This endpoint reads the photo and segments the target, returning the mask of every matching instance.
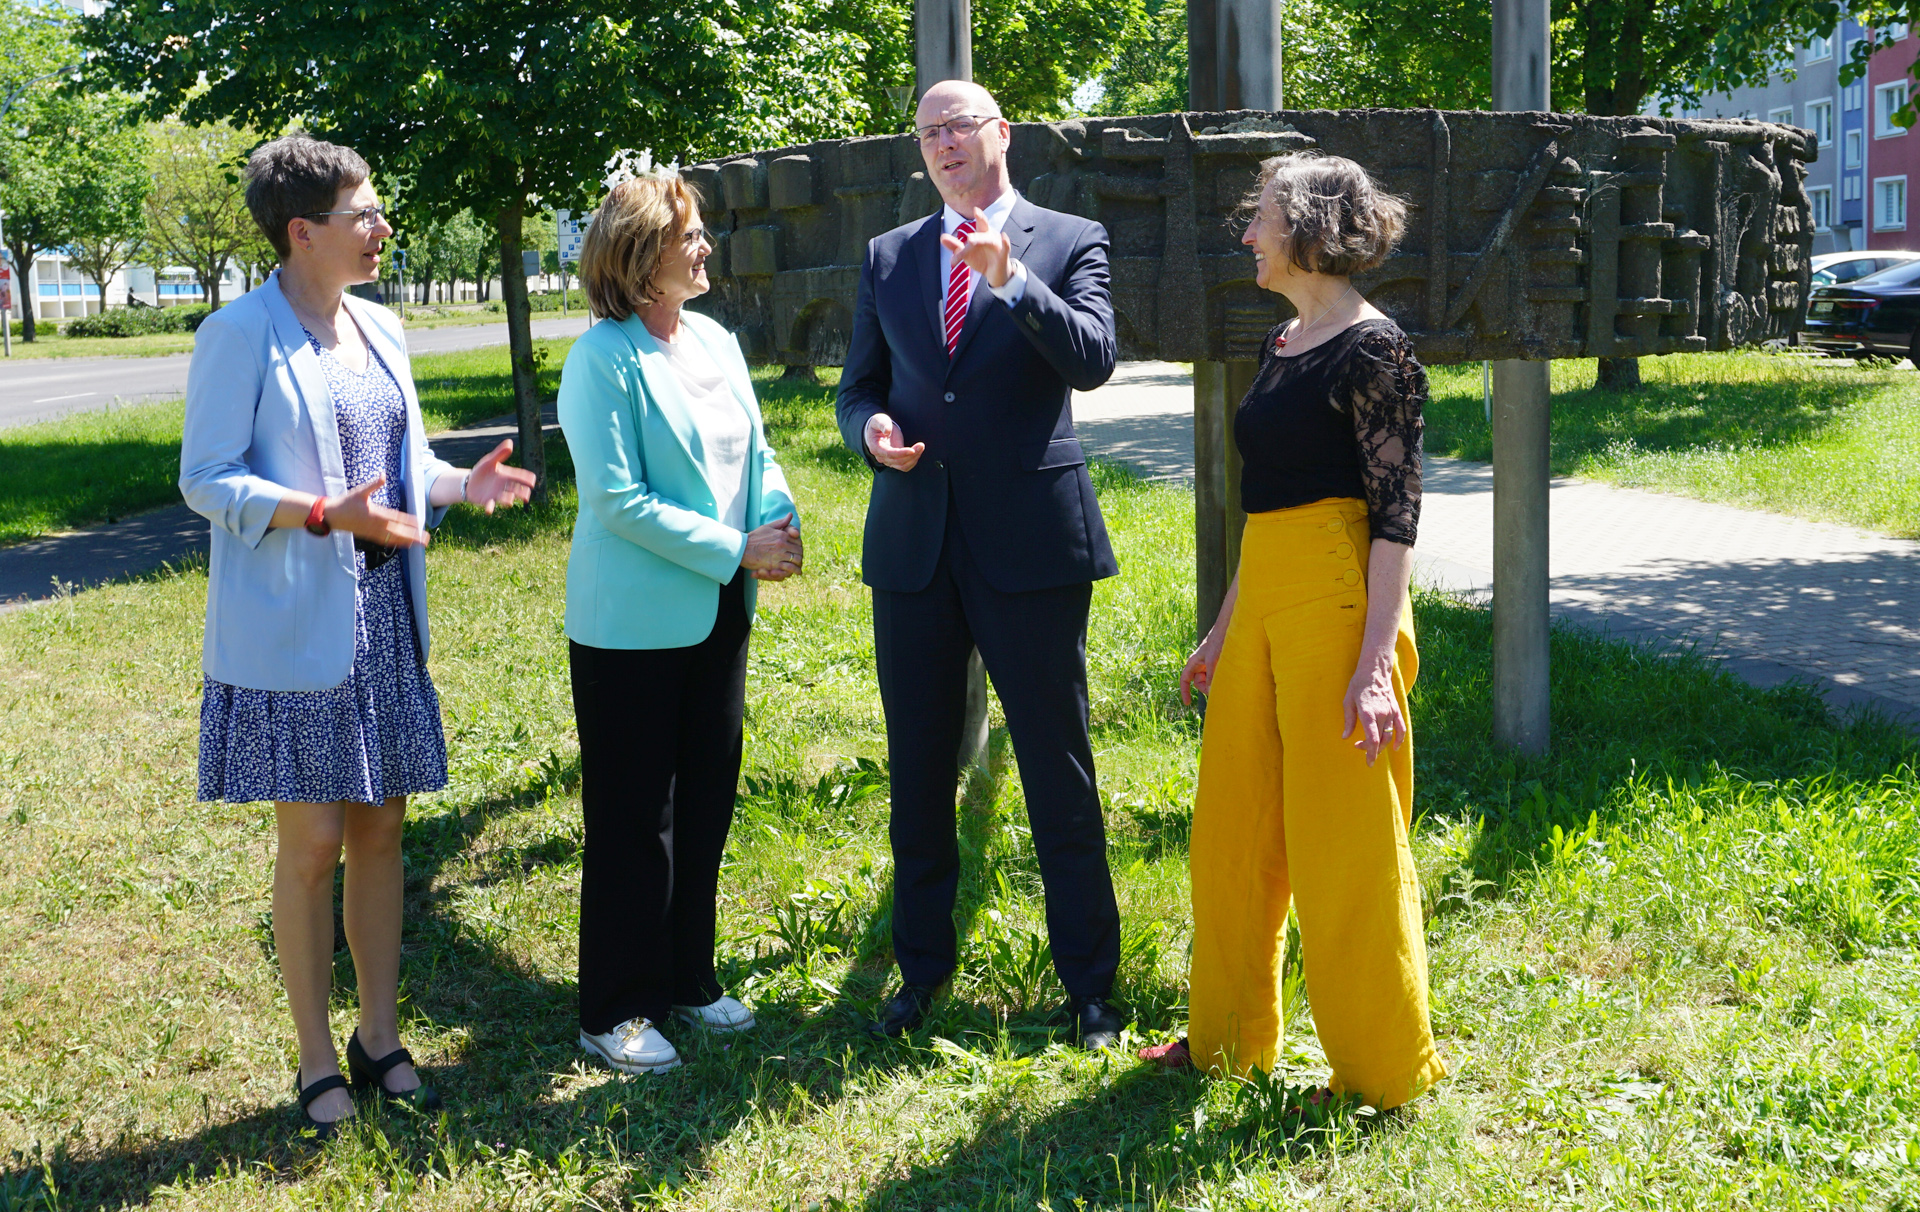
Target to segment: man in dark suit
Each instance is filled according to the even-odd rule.
[[[929,177],[945,202],[940,213],[876,237],[868,246],[836,409],[843,438],[876,472],[864,537],[863,578],[873,591],[878,676],[886,714],[892,778],[893,938],[902,984],[872,1029],[890,1037],[916,1027],[957,962],[953,915],[958,873],[955,801],[969,659],[976,645],[1003,706],[1017,757],[1046,897],[1050,946],[1080,1038],[1089,1047],[1111,1046],[1124,1024],[1108,998],[1119,958],[1119,926],[1089,736],[1085,640],[1092,581],[1118,571],[1071,419],[1071,391],[1099,388],[1113,372],[1116,346],[1105,231],[1092,221],[1034,206],[1012,190],[1006,160],[1011,131],[990,94],[969,82],[947,81],[928,89],[916,112],[916,134]]]

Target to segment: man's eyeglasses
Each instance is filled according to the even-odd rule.
[[[369,230],[385,218],[385,208],[381,205],[373,205],[365,208],[319,212],[308,212],[299,217],[318,218],[336,215],[352,215],[357,216],[358,225]]]
[[[920,143],[929,143],[938,139],[942,129],[948,130],[957,138],[964,139],[973,135],[989,122],[1002,120],[998,115],[959,115],[944,122],[918,127],[914,132]]]

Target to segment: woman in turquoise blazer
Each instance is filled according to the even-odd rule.
[[[707,1030],[740,1031],[754,1025],[749,1011],[720,988],[714,968],[715,892],[740,769],[747,644],[759,580],[780,580],[801,570],[802,545],[791,494],[770,448],[740,346],[719,324],[682,306],[708,289],[704,263],[709,252],[696,194],[675,174],[626,181],[609,192],[583,245],[580,276],[598,322],[573,344],[563,370],[558,413],[576,469],[579,505],[568,569],[566,623],[582,762],[584,839],[579,945],[580,1043],[585,1050],[624,1072],[655,1072],[678,1066],[678,1053],[657,1028],[672,1014]]]

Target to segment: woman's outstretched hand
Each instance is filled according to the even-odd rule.
[[[758,579],[770,581],[782,580],[801,571],[804,560],[802,539],[791,513],[779,520],[768,523],[748,532],[746,548],[741,559],[741,565]]]
[[[497,506],[511,507],[528,501],[537,479],[530,471],[504,465],[504,461],[513,452],[513,442],[508,438],[474,465],[467,479],[465,489],[467,502],[481,507],[490,515]]]
[[[1364,655],[1347,689],[1343,705],[1345,728],[1341,737],[1355,737],[1354,747],[1364,751],[1368,765],[1372,766],[1381,750],[1389,744],[1397,750],[1408,736],[1408,725],[1393,690],[1391,654],[1370,661]]]
[[[1182,704],[1191,706],[1193,692],[1205,695],[1210,693],[1213,674],[1217,667],[1224,640],[1223,629],[1216,626],[1201,643],[1191,656],[1181,674],[1179,688]]]
[[[430,540],[427,531],[412,514],[377,504],[370,499],[387,481],[382,474],[340,496],[326,499],[324,513],[328,525],[374,543],[389,547],[423,546]]]

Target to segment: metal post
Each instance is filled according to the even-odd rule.
[[[1495,743],[1528,754],[1545,753],[1549,743],[1549,583],[1550,363],[1512,360],[1494,363],[1492,375],[1492,431],[1494,462],[1493,728]],[[1550,32],[1548,0],[1493,0],[1492,108],[1504,111],[1545,111],[1549,109]]]
[[[916,75],[914,93],[916,99],[934,84],[947,79],[972,81],[970,0],[916,0],[914,7],[914,29]]]
[[[1258,371],[1256,360],[1194,362],[1194,402],[1197,632],[1203,636],[1214,622],[1227,587],[1235,574],[1245,517],[1239,498],[1239,458],[1231,436],[1231,416]],[[1189,0],[1187,11],[1189,51],[1189,107],[1197,112],[1241,109],[1276,110],[1282,108],[1281,67],[1281,0]]]
[[[970,0],[914,0],[915,61],[916,75],[913,96],[917,99],[933,85],[944,80],[972,80]],[[963,770],[970,767],[987,772],[989,731],[987,678],[982,659],[976,647],[969,657],[965,709],[957,763]]]

